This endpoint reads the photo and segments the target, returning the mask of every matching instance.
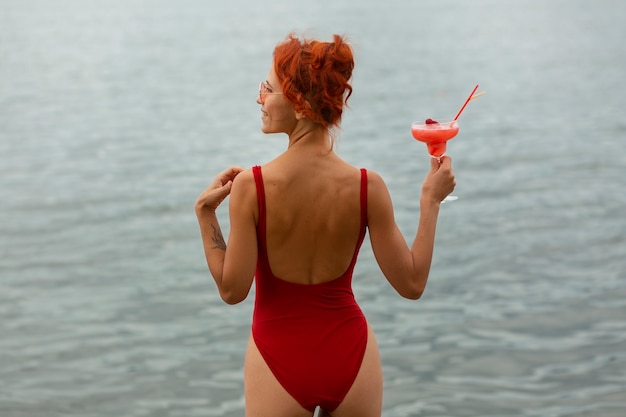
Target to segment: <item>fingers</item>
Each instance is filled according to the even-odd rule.
[[[456,185],[454,173],[452,170],[451,161],[451,157],[443,156],[439,161],[435,158],[431,158],[431,169],[430,171],[424,180],[422,188],[423,195],[436,201],[442,201],[445,197],[447,195],[453,191]]]
[[[448,156],[443,156],[440,161],[439,164],[439,166],[440,168],[451,169],[451,158]]]
[[[224,171],[227,172],[233,177],[233,178],[241,172],[245,170],[244,168],[237,166],[231,166]]]
[[[222,188],[226,194],[230,194],[230,192],[232,188],[233,181],[231,180],[230,179],[227,183],[222,186]]]
[[[219,204],[222,201],[230,194],[232,186],[232,181],[229,181],[216,190],[216,194],[218,198]]]
[[[238,174],[244,170],[243,168],[236,166],[232,166],[219,173],[217,177],[219,181],[219,185],[222,186],[233,180]]]
[[[448,156],[443,156],[438,159],[433,157],[431,157],[431,170],[435,171],[441,168],[451,169],[451,158]]]
[[[221,203],[230,193],[232,185],[232,181],[228,181],[225,185],[208,186],[200,195],[196,201],[196,208],[207,209],[211,211],[215,211]]]
[[[448,179],[453,181],[454,179],[454,173],[452,169],[451,163],[451,159],[448,157],[442,157],[440,162],[439,164],[438,173],[440,173],[443,177],[447,177]]]
[[[431,171],[435,171],[439,169],[440,163],[438,159],[433,157],[430,157],[431,165]]]
[[[196,207],[200,207],[204,209],[216,210],[223,200],[230,194],[232,187],[234,178],[245,169],[237,166],[231,166],[218,174],[207,188],[201,193],[196,202]]]

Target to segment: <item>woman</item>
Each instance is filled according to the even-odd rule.
[[[338,157],[333,150],[333,129],[339,126],[343,108],[352,91],[350,80],[354,64],[351,48],[342,37],[335,35],[331,43],[289,36],[275,48],[273,65],[260,89],[257,102],[261,107],[263,133],[287,133],[289,145],[284,153],[265,165],[246,170],[234,166],[220,173],[198,199],[195,207],[201,231],[207,263],[225,303],[234,304],[246,299],[256,275],[256,295],[251,336],[247,348],[244,370],[246,416],[298,417],[311,416],[319,406],[321,415],[379,417],[382,411],[382,373],[378,349],[374,335],[354,298],[351,287],[352,273],[367,227],[375,257],[385,277],[401,296],[417,300],[424,290],[430,269],[439,204],[455,187],[450,158],[444,157],[440,164],[434,159],[422,186],[419,225],[413,244],[409,248],[395,221],[390,195],[381,177],[374,172],[355,168]],[[215,212],[218,206],[229,193],[230,235],[226,246]]]

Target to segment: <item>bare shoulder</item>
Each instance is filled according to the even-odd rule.
[[[248,205],[254,203],[256,207],[256,186],[252,169],[246,169],[238,174],[233,181],[230,197],[231,208],[233,204],[242,205]]]
[[[387,193],[387,187],[385,182],[383,178],[375,171],[367,170],[368,186],[368,191],[370,195],[375,196],[381,193]]]
[[[393,219],[393,206],[388,188],[383,178],[376,172],[368,170],[368,220],[370,225],[370,229],[378,224],[385,224]]]
[[[254,176],[253,172],[251,168],[242,171],[236,176],[233,182],[233,192],[236,188],[245,189],[248,187],[254,186]]]

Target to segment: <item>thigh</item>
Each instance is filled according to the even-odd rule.
[[[382,412],[383,378],[379,350],[374,333],[368,325],[368,341],[362,365],[352,386],[344,399],[337,409],[330,413],[322,414],[322,416],[343,417],[380,417]]]
[[[246,403],[246,417],[310,417],[314,414],[301,406],[282,386],[276,379],[261,355],[251,335],[250,337],[247,349],[244,370],[245,401]]]

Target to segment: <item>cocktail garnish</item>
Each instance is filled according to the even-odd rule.
[[[430,124],[436,124],[440,123],[430,118],[429,118],[425,120],[425,124],[429,125]]]

